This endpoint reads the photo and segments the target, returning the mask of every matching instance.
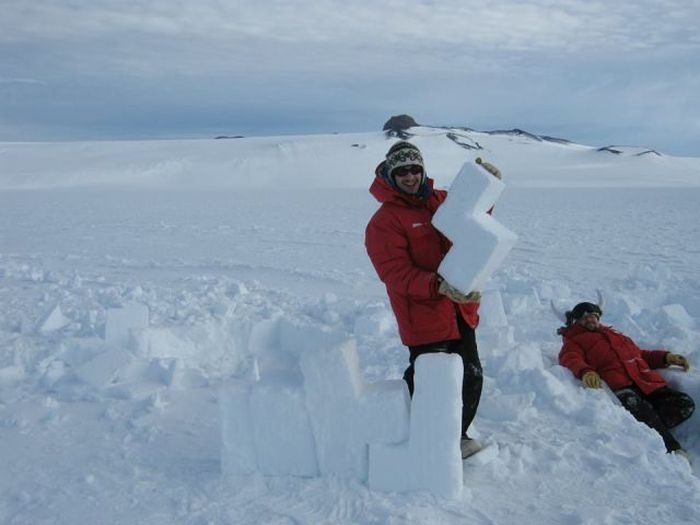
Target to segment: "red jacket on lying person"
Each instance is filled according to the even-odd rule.
[[[667,382],[654,369],[667,368],[666,355],[670,352],[663,350],[642,350],[628,337],[608,326],[600,325],[597,331],[590,331],[578,324],[560,330],[564,340],[559,356],[559,363],[571,370],[576,377],[581,379],[585,373],[592,370],[598,373],[603,381],[614,391],[634,385],[647,395],[665,386]]]

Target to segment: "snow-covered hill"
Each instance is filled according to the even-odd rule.
[[[381,132],[374,133],[246,138],[214,140],[66,143],[0,143],[0,189],[26,189],[87,186],[93,187],[112,186],[179,188],[265,188],[270,187],[365,188],[368,175],[384,154],[391,139]],[[599,148],[542,138],[525,132],[479,132],[470,130],[427,127],[416,127],[409,130],[411,138],[425,153],[431,175],[440,185],[448,185],[464,161],[479,156],[490,159],[511,174],[509,184],[515,187],[595,187],[700,186],[700,158],[681,158],[655,154],[641,155],[647,149],[626,147]]]
[[[696,523],[700,492],[696,466],[665,452],[660,438],[621,409],[605,391],[588,391],[555,361],[560,344],[549,300],[565,308],[602,290],[608,300],[603,319],[647,347],[667,347],[690,357],[691,372],[666,371],[668,379],[700,401],[700,253],[698,246],[699,159],[611,152],[513,134],[488,134],[455,129],[415,128],[413,140],[423,149],[430,174],[446,187],[462,163],[478,155],[500,166],[507,186],[495,210],[498,220],[518,234],[520,240],[488,287],[502,297],[508,325],[499,332],[478,332],[486,385],[473,433],[490,446],[465,464],[463,497],[447,501],[426,493],[400,494],[375,492],[355,481],[343,479],[249,476],[226,481],[221,477],[219,388],[232,378],[252,382],[251,364],[263,346],[271,359],[282,346],[320,345],[350,337],[356,339],[365,380],[399,379],[407,361],[386,296],[364,251],[364,227],[377,205],[367,191],[374,169],[391,142],[382,133],[218,140],[108,143],[1,144],[0,154],[0,522],[10,524],[289,524],[294,523],[391,524],[663,524]],[[693,456],[700,458],[700,420],[696,414],[676,432]],[[284,431],[270,441],[284,448]],[[478,151],[458,145],[455,140],[483,147]]]

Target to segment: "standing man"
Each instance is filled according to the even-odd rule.
[[[452,243],[431,224],[432,216],[447,196],[447,191],[433,189],[433,180],[427,177],[421,151],[411,143],[400,140],[390,148],[384,161],[377,166],[370,193],[382,204],[366,226],[365,244],[369,256],[381,280],[385,284],[391,305],[397,320],[401,340],[409,349],[409,365],[403,375],[412,396],[414,387],[414,364],[417,357],[425,353],[446,352],[460,355],[464,368],[462,399],[461,451],[464,459],[481,449],[480,443],[468,437],[467,431],[476,414],[483,385],[482,369],[477,350],[475,330],[479,320],[478,313],[480,293],[476,291],[465,294],[453,287],[438,275],[437,269]],[[490,172],[500,179],[500,172],[489,163],[481,163]]]
[[[690,368],[686,357],[663,350],[642,350],[628,337],[608,326],[599,323],[603,311],[598,305],[583,301],[566,314],[566,326],[558,330],[564,341],[559,356],[559,363],[570,369],[577,378],[581,379],[585,387],[597,389],[605,382],[619,399],[622,405],[639,421],[644,423],[659,433],[664,441],[667,451],[688,455],[669,430],[692,416],[695,406],[694,401],[686,394],[668,387],[666,381],[654,369],[665,368],[671,365],[681,366],[685,372]]]

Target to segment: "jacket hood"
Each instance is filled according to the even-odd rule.
[[[422,196],[414,195],[410,195],[402,192],[390,184],[384,175],[384,162],[381,162],[375,170],[375,178],[372,183],[369,190],[372,195],[381,203],[392,202],[416,207],[423,206],[428,198],[433,192],[433,188],[434,180],[426,176],[424,184],[425,188]]]
[[[563,326],[558,329],[557,332],[564,339],[570,338],[583,333],[590,332],[585,328],[578,324],[574,324],[568,327]],[[609,328],[601,324],[599,327],[598,332],[603,332]]]

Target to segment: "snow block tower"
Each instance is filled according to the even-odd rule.
[[[473,163],[465,163],[451,186],[447,198],[433,216],[432,224],[454,243],[437,270],[450,284],[465,293],[475,290],[482,291],[487,281],[504,259],[517,240],[517,236],[494,219],[488,212],[494,205],[504,188],[504,184],[483,168]]]
[[[453,354],[436,353],[420,355],[415,362],[415,390],[411,405],[410,433],[406,441],[397,445],[370,445],[369,486],[373,489],[401,492],[416,490],[425,490],[447,498],[454,498],[460,496],[463,485],[463,475],[460,445],[461,421],[461,395],[463,367],[460,357]]]

